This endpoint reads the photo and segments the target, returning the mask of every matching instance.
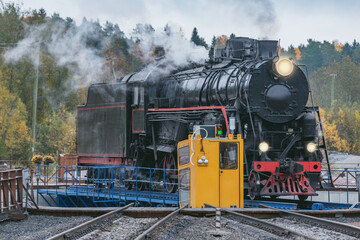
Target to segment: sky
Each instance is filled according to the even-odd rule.
[[[351,42],[355,39],[360,42],[360,1],[354,0],[305,0],[299,1],[289,0],[156,0],[46,0],[24,0],[15,2],[22,3],[24,10],[44,8],[50,17],[53,13],[59,13],[62,18],[71,17],[80,25],[84,16],[89,20],[98,20],[102,25],[107,21],[118,24],[121,30],[129,37],[137,23],[150,24],[156,29],[162,29],[168,23],[180,27],[184,33],[186,37],[190,39],[193,28],[197,27],[200,36],[204,38],[210,44],[213,36],[226,35],[233,33],[237,36],[249,37],[259,39],[280,39],[281,46],[286,48],[291,44],[295,46],[306,43],[309,38],[320,41],[338,41],[342,43]],[[11,2],[6,0],[2,2]]]

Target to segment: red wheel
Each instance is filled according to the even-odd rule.
[[[173,154],[166,154],[163,159],[163,166],[165,177],[165,189],[167,193],[172,193],[176,192],[177,188],[176,173],[176,167],[175,158]]]

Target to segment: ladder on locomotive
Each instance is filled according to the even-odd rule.
[[[319,109],[319,107],[315,106],[317,107],[312,107],[313,109],[316,113],[318,121],[317,124],[319,126],[321,133],[321,137],[319,140],[319,149],[321,152],[324,157],[325,155],[327,170],[327,176],[324,176],[320,183],[321,183],[321,187],[325,189],[334,188],[334,186],[332,177],[331,168],[329,160],[328,153],[326,145],[325,137],[320,114]]]
[[[318,106],[314,106],[312,91],[311,86],[309,89],[310,98],[311,102],[311,107],[307,108],[315,112],[318,120],[317,122],[317,126],[319,126],[321,133],[321,139],[322,143],[320,146],[320,139],[319,142],[319,149],[321,152],[323,156],[325,156],[326,160],[327,170],[327,183],[324,178],[320,181],[321,187],[325,189],[335,188],[334,187],[331,170],[326,143],[320,114]],[[303,67],[305,70],[307,81],[309,85],[310,86],[308,70],[306,65],[298,65],[299,67]]]

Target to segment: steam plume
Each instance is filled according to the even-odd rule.
[[[97,49],[88,45],[86,41],[93,40],[97,40],[92,36],[96,36],[97,32],[96,25],[90,22],[85,21],[79,27],[73,26],[69,28],[62,22],[54,22],[50,21],[38,26],[28,26],[26,37],[18,43],[17,47],[14,48],[5,53],[5,60],[12,62],[16,62],[23,58],[27,58],[31,60],[36,67],[39,63],[38,59],[39,51],[47,52],[54,58],[57,65],[67,67],[72,74],[71,79],[63,79],[69,83],[72,89],[76,89],[80,87],[86,86],[100,78],[104,73],[104,67],[103,69],[104,59],[99,54],[98,49]]]
[[[139,40],[138,46],[140,47],[142,53],[142,59],[146,62],[153,62],[157,57],[153,55],[154,47],[162,47],[165,51],[164,61],[168,62],[167,69],[164,69],[164,71],[170,71],[178,67],[184,66],[188,64],[193,62],[200,63],[204,61],[207,57],[207,50],[203,47],[197,46],[192,42],[184,37],[184,34],[179,26],[167,24],[163,30],[155,31],[138,31],[132,35],[132,37]]]
[[[255,25],[259,28],[261,35],[262,38],[267,38],[270,36],[274,36],[277,32],[279,28],[279,24],[277,20],[276,13],[273,5],[271,1],[269,0],[256,0],[252,2],[249,2],[250,6],[250,12],[248,12],[248,15],[253,18],[253,21]]]

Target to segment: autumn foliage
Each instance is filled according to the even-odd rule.
[[[301,52],[299,48],[294,48],[295,54],[296,54],[295,58],[296,60],[300,60],[301,58]]]
[[[220,35],[222,36],[218,36],[216,41],[217,43],[217,47],[225,46],[226,43],[228,39],[229,38],[225,35]]]
[[[26,117],[27,113],[24,105],[19,98],[15,95],[10,93],[0,82],[0,140],[3,147],[2,154],[6,155],[9,157],[11,157],[22,151],[22,146],[29,144],[30,140],[29,129],[26,123]],[[0,79],[1,77],[1,71],[0,73]]]

